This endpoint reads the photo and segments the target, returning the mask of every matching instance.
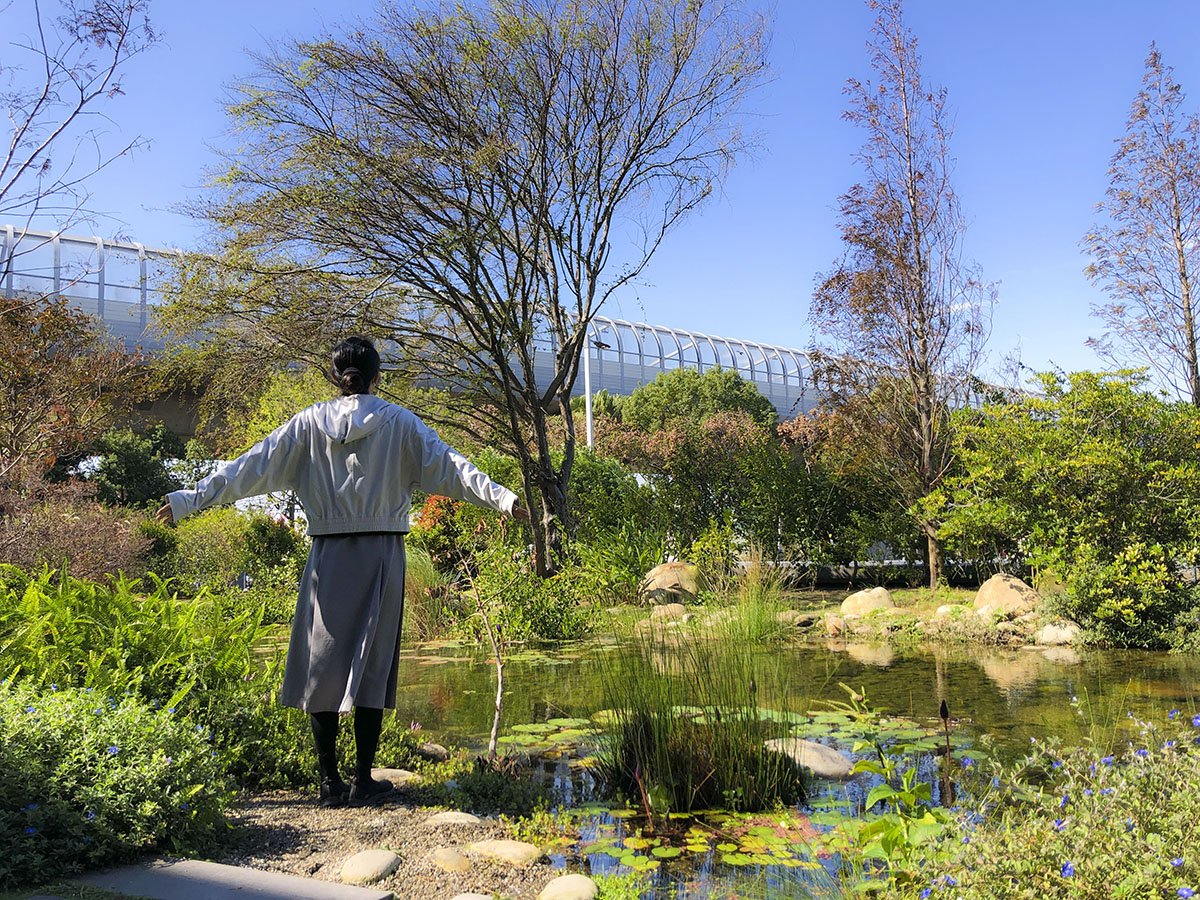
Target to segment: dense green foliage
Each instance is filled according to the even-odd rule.
[[[202,851],[225,827],[223,812],[229,792],[208,731],[170,709],[153,709],[143,698],[63,685],[41,691],[28,680],[0,682],[0,842],[6,850],[0,858],[0,887],[9,887],[125,859],[159,846],[179,853]]]
[[[677,368],[662,373],[654,381],[637,388],[620,406],[621,419],[629,426],[646,433],[653,433],[683,424],[698,425],[716,413],[740,411],[746,413],[752,421],[767,428],[775,423],[777,415],[773,405],[753,384],[740,377],[735,371],[716,367],[701,373],[689,368]]]
[[[135,507],[158,503],[165,494],[178,489],[183,485],[168,469],[167,462],[185,456],[185,446],[179,438],[160,424],[141,435],[127,429],[109,431],[100,437],[94,449],[99,458],[96,467],[88,476],[95,485],[97,498],[105,504]]]
[[[1185,572],[1200,559],[1200,413],[1189,404],[1169,403],[1143,391],[1144,379],[1134,374],[1077,373],[1068,377],[1040,376],[1040,393],[1019,395],[1009,402],[960,413],[956,421],[960,472],[927,502],[942,522],[946,541],[966,558],[1005,559],[1017,569],[1025,565],[1054,574],[1065,586],[1064,611],[1115,644],[1150,646],[1164,643],[1178,616],[1196,602]]]
[[[1195,742],[1200,717],[1180,717],[1174,712],[1166,723],[1139,723],[1139,732],[1118,755],[1096,747],[1066,749],[1039,741],[1024,760],[994,772],[999,790],[981,785],[980,814],[970,816],[965,824],[966,836],[949,835],[916,867],[912,884],[901,896],[935,896],[944,891],[964,900],[1005,898],[1106,900],[1116,897],[1190,897],[1200,889],[1200,862],[1194,856],[1194,841],[1200,784],[1200,749]]]

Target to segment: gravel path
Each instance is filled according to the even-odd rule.
[[[343,861],[361,850],[383,848],[397,853],[402,861],[398,871],[373,886],[394,891],[398,898],[417,900],[448,900],[462,892],[492,893],[515,900],[535,899],[542,888],[562,870],[555,870],[544,860],[525,869],[475,859],[466,874],[444,872],[429,861],[429,852],[438,847],[464,848],[471,841],[507,837],[497,820],[485,817],[479,825],[428,825],[427,820],[440,810],[412,805],[400,790],[377,807],[320,809],[311,794],[282,791],[255,794],[234,805],[228,815],[235,828],[234,839],[217,861],[333,881],[337,881]]]

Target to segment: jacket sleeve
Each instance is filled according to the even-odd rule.
[[[509,514],[519,499],[515,493],[493,481],[464,457],[440,439],[435,431],[414,417],[410,448],[419,473],[414,485],[426,492],[469,502]]]
[[[299,417],[294,417],[238,458],[221,464],[214,472],[198,482],[193,490],[183,490],[170,493],[167,497],[176,521],[214,505],[231,503],[241,499],[288,488],[292,485],[297,464],[300,460]]]

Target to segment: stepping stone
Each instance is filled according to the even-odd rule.
[[[308,900],[393,900],[392,892],[276,873],[255,869],[194,860],[158,860],[83,875],[72,879],[73,883],[99,888],[125,896],[133,896],[155,900],[294,900],[299,897]]]
[[[594,900],[598,890],[596,884],[588,877],[581,874],[568,874],[554,879],[539,893],[538,900]]]
[[[457,850],[446,847],[439,847],[430,852],[430,861],[438,868],[446,872],[459,874],[464,873],[471,868],[471,862],[467,857]]]
[[[418,783],[422,780],[420,775],[408,770],[393,768],[376,768],[372,770],[372,777],[376,780],[385,779],[391,781],[396,788],[400,788],[412,784]]]
[[[480,825],[482,820],[478,817],[465,812],[454,810],[450,810],[435,814],[426,820],[425,824],[429,826],[464,825]]]
[[[808,769],[818,776],[829,778],[845,778],[851,775],[853,763],[850,758],[834,749],[820,743],[796,738],[785,738],[766,741],[767,749],[789,756],[801,766]]]
[[[493,839],[473,843],[467,846],[468,853],[478,855],[488,859],[520,867],[527,866],[543,858],[545,854],[539,847],[525,842],[502,839]]]
[[[338,877],[342,882],[352,884],[369,884],[380,880],[395,872],[401,864],[401,858],[391,851],[381,849],[363,850],[352,856],[343,863]]]

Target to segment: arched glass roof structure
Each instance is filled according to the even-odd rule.
[[[161,349],[161,342],[148,330],[149,310],[159,299],[156,285],[167,260],[177,255],[177,251],[149,248],[142,244],[24,229],[9,225],[0,227],[0,293],[9,298],[21,294],[55,294],[67,297],[74,305],[99,318],[129,346],[140,345],[150,351]],[[668,370],[684,367],[702,372],[717,367],[732,370],[755,384],[785,418],[812,408],[816,401],[807,354],[800,350],[671,327],[598,316],[590,322],[588,348],[592,390],[626,395]],[[575,394],[584,393],[583,377],[575,384]]]
[[[755,384],[784,417],[808,411],[816,404],[816,394],[810,379],[811,369],[807,354],[801,350],[740,339],[723,337],[677,328],[598,316],[591,323],[588,342],[593,390],[604,389],[617,394],[629,394],[638,386],[652,381],[662,372],[681,367],[691,368],[701,372],[718,367],[731,370]]]

